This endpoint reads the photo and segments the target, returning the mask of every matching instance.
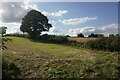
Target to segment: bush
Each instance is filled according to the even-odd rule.
[[[92,34],[88,35],[88,37],[96,38],[103,37],[105,36],[102,34],[98,34],[90,33]]]
[[[52,35],[44,34],[40,36],[39,39],[40,40],[44,42],[55,43],[61,44],[67,42],[68,40],[66,37],[62,36],[58,36]]]
[[[67,37],[71,37],[68,35],[64,36]]]
[[[114,36],[111,36],[107,37],[103,37],[96,39],[98,40],[88,42],[87,44],[87,48],[88,47],[92,49],[102,50],[107,51],[112,51],[110,52],[115,51],[120,51],[119,44],[120,46],[120,42],[118,41],[120,41],[120,37]]]
[[[75,41],[69,41],[64,44],[64,45],[77,47],[78,48],[82,48],[86,47],[86,43],[82,43]]]
[[[77,34],[77,37],[83,37],[85,36],[81,33]]]

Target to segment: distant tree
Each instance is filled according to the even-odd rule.
[[[30,35],[30,38],[35,39],[39,36],[40,36],[41,32],[44,31],[49,31],[49,30],[52,26],[52,25],[48,23],[48,18],[45,16],[40,12],[35,10],[32,10],[28,12],[26,16],[22,19],[22,26],[21,24],[20,29],[23,33],[26,32]]]
[[[89,35],[88,36],[88,37],[92,37],[95,38],[99,35],[92,33]]]
[[[97,34],[97,37],[106,37],[102,34]]]
[[[117,34],[114,36],[119,37],[120,37],[120,34]]]
[[[77,34],[77,37],[83,37],[85,36],[81,33]]]
[[[113,34],[109,34],[109,37],[115,37],[115,35]]]
[[[71,37],[69,35],[65,35],[65,37]]]
[[[0,28],[0,35],[4,36],[2,35],[7,33],[6,32],[7,27],[3,26],[1,27]]]

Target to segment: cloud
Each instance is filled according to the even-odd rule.
[[[64,35],[61,30],[57,28],[54,26],[51,28],[50,28],[49,32],[44,31],[46,32],[42,32],[42,34],[46,34],[46,33],[50,35]]]
[[[82,18],[78,18],[70,19],[66,19],[62,21],[59,21],[66,25],[76,25],[88,22],[89,21],[91,21],[97,19],[97,17],[86,17]]]
[[[52,20],[48,20],[50,21],[48,22],[54,26],[57,24],[57,21]]]
[[[2,15],[2,22],[10,23],[11,22],[20,22],[22,19],[27,13],[29,11],[33,9],[38,10],[37,5],[33,4],[29,4],[28,2],[4,2],[6,3],[2,3],[2,8],[0,10],[2,12],[0,12]]]
[[[33,9],[37,10],[44,14],[44,15],[57,17],[62,16],[68,12],[67,10],[60,10],[57,12],[50,12],[52,13],[48,12],[39,10],[37,5],[32,3],[30,3],[23,1],[25,2],[7,2],[1,3],[2,5],[2,7],[0,7],[0,15],[2,15],[2,22],[8,23],[13,22],[21,22],[22,19],[27,13],[28,12]]]
[[[60,10],[57,12],[53,12],[49,13],[51,12],[42,11],[43,14],[47,16],[48,14],[48,16],[61,17],[65,14],[69,12],[66,10]]]
[[[100,29],[103,30],[105,33],[106,29],[108,32],[112,32],[111,31],[115,33],[116,31],[117,29],[118,31],[118,24],[109,24],[111,25],[104,26]]]
[[[88,35],[92,33],[98,34],[102,34],[106,35],[111,34],[117,34],[118,32],[118,24],[110,24],[105,26],[99,27],[85,27],[74,29],[69,29],[69,32],[73,34],[83,33],[84,35]]]
[[[20,28],[20,23],[13,22],[11,23],[1,23],[0,26],[6,26],[7,28],[6,32],[7,34],[12,33],[23,33],[21,32],[19,26]]]
[[[2,15],[3,10],[1,8],[0,11],[0,15]]]
[[[52,33],[61,33],[62,31],[58,29],[53,26],[52,29],[51,27],[49,32]]]

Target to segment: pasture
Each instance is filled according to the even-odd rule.
[[[5,77],[9,75],[9,77],[16,78],[104,78],[113,78],[118,77],[118,72],[117,68],[118,64],[118,54],[115,52],[105,52],[96,50],[92,50],[83,48],[78,48],[80,49],[71,46],[67,46],[59,44],[46,43],[34,41],[26,38],[12,37],[7,37],[12,39],[12,41],[9,41],[5,42],[7,49],[2,51],[3,61],[3,76]],[[76,40],[85,41],[85,40],[81,38],[77,39],[76,37]],[[86,40],[88,41],[87,37]],[[95,39],[90,38],[93,40]]]

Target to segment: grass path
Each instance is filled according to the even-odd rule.
[[[94,52],[86,49],[79,49],[72,47],[70,47],[62,45],[56,44],[46,43],[32,42],[28,39],[22,38],[20,38],[12,37],[13,41],[12,39],[12,42],[7,42],[6,44],[8,47],[9,52],[11,50],[12,53],[26,53],[33,54],[31,53],[38,54],[40,53],[45,54],[46,52],[47,56],[49,53],[49,55],[53,55],[57,57],[58,59],[58,57],[65,58],[69,57],[72,58],[75,56],[78,56],[79,55],[87,59],[91,56],[94,56],[95,55]],[[92,53],[94,54],[91,54]]]
[[[11,41],[6,42],[7,50],[3,51],[3,58],[9,63],[13,63],[20,69],[21,73],[22,74],[18,77],[24,77],[28,78],[39,77],[45,78],[44,77],[58,78],[61,77],[63,78],[70,77],[74,78],[73,77],[79,78],[80,77],[116,77],[117,75],[117,68],[116,70],[117,62],[117,54],[115,53],[105,52],[92,50],[80,48],[80,49],[75,48],[57,44],[34,42],[28,39],[15,37],[9,37],[13,40]]]

